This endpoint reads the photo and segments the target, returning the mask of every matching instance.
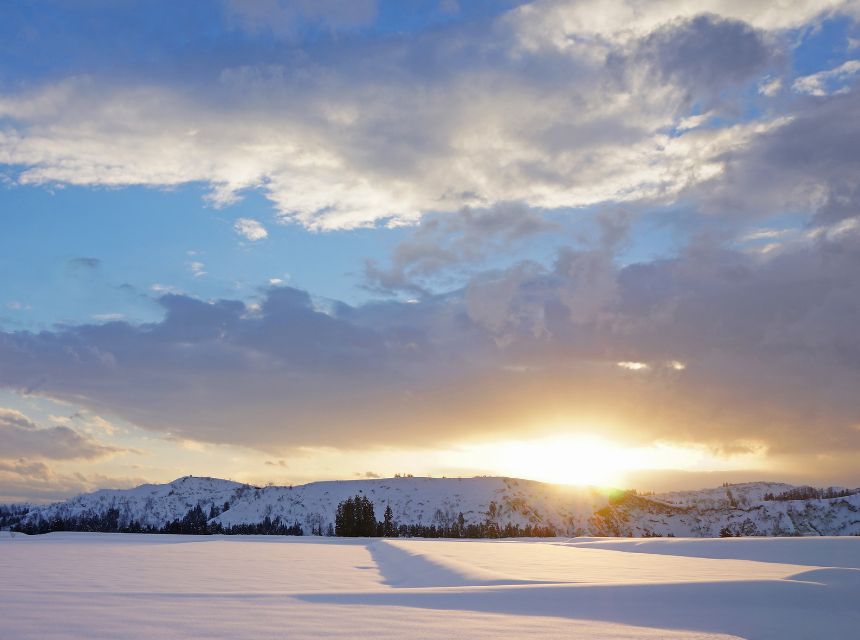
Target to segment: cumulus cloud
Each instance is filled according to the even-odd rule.
[[[537,48],[551,45],[563,50],[577,46],[573,34],[599,43],[603,41],[626,42],[638,38],[675,19],[687,19],[707,13],[745,22],[758,29],[777,30],[794,28],[842,12],[857,14],[859,5],[853,0],[783,0],[767,3],[726,0],[656,0],[646,3],[629,0],[544,0],[543,2],[521,6],[506,18],[516,26],[521,46],[527,48]]]
[[[637,45],[634,55],[639,59],[649,59],[653,70],[663,78],[664,82],[671,82],[687,90],[691,100],[700,99],[714,101],[726,87],[739,86],[777,61],[777,50],[764,31],[754,29],[742,21],[721,18],[713,15],[701,15],[689,20],[677,21],[656,30]]]
[[[258,188],[273,202],[281,218],[319,229],[347,228],[377,223],[410,224],[429,212],[452,212],[519,201],[530,207],[575,207],[603,202],[674,198],[681,190],[720,171],[720,155],[754,137],[761,128],[753,125],[709,127],[669,136],[666,131],[688,116],[692,100],[712,101],[717,110],[734,106],[717,103],[723,89],[754,81],[778,59],[776,37],[763,31],[814,19],[841,4],[804,3],[779,11],[715,1],[697,9],[698,3],[608,3],[599,10],[587,3],[540,2],[521,7],[480,24],[452,24],[426,34],[375,41],[351,40],[333,44],[324,58],[290,50],[279,65],[262,55],[223,61],[211,74],[217,82],[124,84],[82,75],[0,96],[0,162],[23,167],[15,178],[23,184],[142,185],[168,186],[198,181],[211,185],[210,202],[219,206],[236,202],[244,189]],[[306,5],[272,1],[245,5],[256,16]]]
[[[764,216],[787,210],[813,212],[819,222],[828,223],[856,216],[860,210],[860,194],[855,177],[860,170],[860,156],[856,151],[860,142],[860,126],[855,115],[860,107],[860,93],[851,92],[804,99],[789,113],[767,130],[749,139],[748,143],[725,150],[721,157],[722,170],[707,180],[690,187],[685,196],[695,200],[701,209],[729,218],[741,216]]]
[[[259,221],[248,218],[239,218],[234,224],[234,228],[235,232],[249,241],[254,242],[264,239],[268,237],[268,232]]]
[[[473,276],[465,287],[413,303],[381,302],[355,307],[334,303],[322,308],[304,291],[282,287],[271,289],[254,315],[238,300],[203,301],[179,294],[161,297],[166,317],[157,323],[68,326],[49,333],[0,333],[0,385],[86,402],[92,411],[113,413],[143,427],[198,441],[243,444],[271,451],[301,446],[437,445],[466,438],[535,433],[562,417],[574,428],[626,440],[700,442],[726,447],[739,440],[791,455],[860,450],[858,388],[860,384],[859,287],[860,225],[841,224],[806,235],[780,252],[755,255],[702,239],[676,258],[619,266],[612,257],[626,234],[624,219],[609,215],[601,240],[591,248],[562,250],[550,267],[527,262]]]
[[[448,271],[472,263],[478,263],[489,255],[513,250],[521,240],[534,236],[559,231],[559,225],[549,222],[545,216],[520,203],[502,203],[492,208],[475,210],[468,208],[454,214],[426,216],[406,241],[399,244],[393,252],[388,267],[380,266],[376,260],[369,259],[365,266],[366,285],[372,290],[384,293],[404,292],[425,295],[431,292],[427,281],[437,279]]]

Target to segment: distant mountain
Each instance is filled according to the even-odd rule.
[[[35,526],[41,523],[94,522],[107,516],[119,528],[159,529],[197,513],[209,524],[228,528],[274,521],[290,525],[298,523],[305,534],[326,532],[334,522],[337,505],[350,496],[365,495],[375,504],[376,517],[381,520],[386,506],[391,506],[396,524],[429,526],[448,530],[461,514],[468,525],[494,521],[502,530],[506,525],[550,529],[563,536],[674,536],[713,537],[721,535],[860,535],[860,491],[837,488],[821,490],[777,483],[745,483],[704,490],[641,495],[633,491],[617,491],[547,484],[534,481],[496,477],[456,478],[406,478],[320,482],[291,487],[256,487],[219,479],[188,476],[163,485],[148,484],[127,490],[102,490],[50,505],[31,507],[5,523]]]

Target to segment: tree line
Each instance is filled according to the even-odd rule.
[[[59,516],[49,519],[40,518],[30,522],[18,523],[12,527],[12,531],[28,534],[41,534],[59,531],[122,533],[177,534],[184,535],[289,535],[300,536],[304,534],[302,527],[297,521],[291,525],[281,521],[279,517],[271,518],[267,516],[259,523],[246,523],[224,526],[220,523],[209,521],[218,513],[217,508],[211,508],[209,513],[214,515],[208,516],[201,506],[197,505],[189,510],[182,518],[177,518],[161,526],[143,525],[137,520],[122,522],[119,509],[111,507],[101,514],[86,514],[78,516],[64,517]]]
[[[435,538],[496,538],[519,537],[553,537],[557,534],[552,527],[528,524],[524,527],[513,523],[499,524],[499,509],[495,502],[491,502],[483,522],[475,523],[466,523],[462,511],[451,522],[444,522],[445,518],[437,517],[441,522],[428,525],[418,524],[399,524],[395,522],[390,504],[386,506],[382,521],[376,521],[374,503],[366,496],[357,495],[339,503],[336,512],[334,534],[340,537],[412,537]]]
[[[366,496],[357,495],[338,503],[334,526],[329,524],[324,534],[322,520],[318,517],[311,525],[311,534],[344,537],[394,537],[463,538],[553,537],[557,533],[549,526],[528,524],[524,526],[511,523],[499,524],[500,512],[496,502],[491,502],[482,522],[467,523],[461,511],[456,517],[444,516],[438,511],[435,524],[400,524],[396,522],[390,505],[386,506],[381,522],[376,520],[374,503]],[[118,508],[112,507],[101,513],[89,513],[72,516],[58,516],[48,519],[40,517],[26,522],[19,522],[11,526],[11,530],[27,534],[42,534],[59,531],[196,535],[306,535],[300,522],[287,523],[276,517],[267,516],[259,523],[242,523],[225,526],[213,519],[230,508],[228,502],[221,507],[211,505],[208,512],[200,505],[190,508],[182,518],[177,518],[161,526],[145,525],[135,519],[125,520]]]
[[[767,493],[762,497],[766,501],[781,501],[840,498],[850,496],[860,492],[858,489],[844,489],[829,487],[824,489],[807,486],[801,486],[790,489],[778,494]]]

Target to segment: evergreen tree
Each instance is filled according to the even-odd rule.
[[[387,504],[384,514],[383,526],[382,535],[386,537],[392,537],[396,536],[396,531],[393,519],[393,512],[389,504],[388,506]]]

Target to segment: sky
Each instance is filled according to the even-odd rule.
[[[617,0],[225,0],[208,2],[0,0],[0,501],[47,501],[103,487],[126,487],[193,474],[275,484],[394,475],[495,475],[662,490],[766,479],[821,485],[860,485],[860,27],[857,1]]]

